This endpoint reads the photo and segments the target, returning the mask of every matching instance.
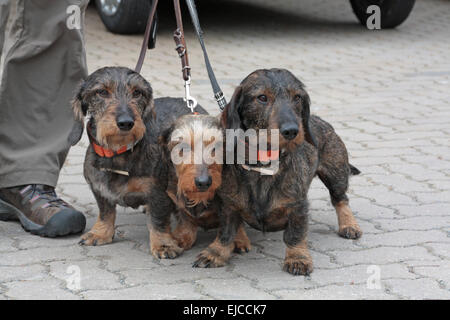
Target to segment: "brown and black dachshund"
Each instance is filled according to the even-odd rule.
[[[317,175],[329,190],[332,203],[336,210],[339,226],[339,235],[345,238],[356,239],[361,236],[362,232],[351,211],[346,194],[350,175],[359,173],[358,169],[349,164],[346,147],[330,124],[316,116],[310,116],[310,100],[303,84],[289,71],[282,69],[256,70],[247,76],[236,89],[230,102],[226,107],[222,115],[222,122],[225,129],[259,130],[263,129],[278,130],[278,150],[272,152],[278,159],[278,170],[269,175],[265,162],[225,165],[223,169],[222,184],[217,192],[222,202],[219,214],[221,223],[216,240],[197,257],[194,267],[216,267],[223,266],[231,255],[234,240],[244,221],[253,227],[264,232],[284,230],[283,242],[287,245],[284,263],[284,270],[295,275],[306,275],[313,271],[313,264],[307,245],[308,211],[307,193],[312,180]],[[234,144],[243,142],[233,137]]]
[[[223,131],[219,117],[210,116],[201,108],[195,115],[184,115],[176,119],[173,123],[160,137],[160,141],[165,148],[165,162],[169,164],[167,193],[176,205],[177,210],[175,214],[177,225],[172,234],[177,241],[179,246],[186,250],[191,248],[196,241],[198,228],[208,229],[217,228],[219,224],[218,211],[221,205],[220,199],[216,196],[216,191],[220,186],[222,182],[223,156]],[[250,249],[250,242],[243,227],[239,230],[234,240],[234,251],[239,253],[246,252]],[[157,107],[157,114],[161,112]],[[183,155],[183,160],[178,156]]]

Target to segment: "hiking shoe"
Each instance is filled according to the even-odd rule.
[[[48,237],[53,237],[62,236],[75,233],[79,233],[84,230],[86,222],[85,216],[57,196],[53,187],[33,184],[31,185],[0,189],[0,220],[4,221],[11,220],[19,220],[25,230],[33,234]]]

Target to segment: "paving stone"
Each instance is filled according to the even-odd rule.
[[[0,252],[4,252],[15,251],[17,250],[17,248],[13,246],[14,240],[8,237],[4,236],[0,236]]]
[[[135,243],[127,241],[119,241],[107,245],[96,247],[89,247],[86,254],[88,258],[93,259],[97,257],[101,257],[106,265],[106,269],[113,272],[131,269],[146,269],[158,266],[156,260],[150,255],[148,251],[142,251],[135,247]]]
[[[429,254],[426,249],[418,246],[412,247],[381,247],[366,249],[355,251],[337,251],[329,252],[336,257],[337,262],[343,265],[366,264],[374,264],[376,265],[380,264],[393,263],[416,259],[433,261],[437,259],[430,254]]]
[[[101,261],[94,260],[84,261],[71,260],[69,261],[62,261],[49,263],[50,269],[50,275],[63,281],[66,283],[67,288],[75,291],[82,290],[90,290],[95,289],[99,290],[104,289],[115,289],[123,287],[123,286],[120,280],[120,275],[106,271],[101,265]],[[71,286],[73,282],[73,277],[75,273],[80,276],[79,288],[71,289]]]
[[[391,174],[389,175],[371,175],[371,180],[378,183],[389,187],[398,192],[405,193],[420,191],[433,191],[431,187],[425,182],[417,182],[407,178],[404,176],[397,174]]]
[[[227,267],[209,269],[197,268],[193,268],[192,265],[193,261],[190,263],[188,262],[181,265],[173,265],[163,268],[159,266],[151,268],[143,268],[129,269],[121,272],[121,275],[125,276],[125,284],[132,286],[144,284],[171,284],[189,282],[206,278],[223,279],[228,279],[237,278],[229,270]]]
[[[393,218],[398,217],[394,209],[378,205],[373,201],[355,196],[350,199],[350,205],[355,215],[360,217],[364,219],[370,219],[383,217],[384,218]]]
[[[438,284],[435,280],[427,279],[417,279],[413,280],[401,279],[395,279],[391,280],[387,280],[386,283],[392,287],[392,292],[401,296],[407,299],[450,299],[450,290],[446,289],[441,289]]]
[[[118,290],[89,290],[81,294],[85,299],[96,300],[115,300],[119,298],[123,300],[157,300],[180,299],[190,299],[194,300],[207,298],[207,297],[199,293],[195,285],[187,283],[180,284],[154,284],[129,288]]]
[[[413,265],[413,269],[414,273],[428,278],[435,279],[442,288],[449,290],[450,288],[450,272],[449,274],[450,266],[450,262],[448,261],[439,262],[426,264]]]
[[[368,234],[363,236],[358,242],[361,246],[368,247],[387,246],[391,245],[400,246],[409,246],[419,244],[428,243],[439,242],[446,242],[450,248],[450,239],[443,231],[437,230],[417,231],[403,230],[401,231],[396,231],[388,232],[380,234]]]
[[[77,300],[81,298],[78,296],[62,288],[61,284],[59,281],[49,278],[43,280],[37,281],[17,281],[6,283],[5,286],[9,289],[6,293],[7,297],[12,299],[31,300],[29,299],[50,300]]]
[[[431,204],[425,204],[417,206],[409,205],[398,205],[394,207],[399,210],[399,214],[406,216],[443,216],[447,215],[450,211],[450,203],[435,203]]]
[[[345,268],[327,269],[317,269],[312,273],[310,277],[313,282],[320,285],[337,284],[351,285],[358,284],[367,284],[370,277],[374,272],[374,268],[379,268],[380,282],[381,283],[387,279],[394,278],[401,278],[414,279],[419,277],[410,272],[406,266],[397,264],[389,264],[387,265],[364,265],[350,266]]]
[[[80,246],[75,245],[68,247],[48,247],[36,248],[25,250],[20,250],[16,252],[10,253],[6,253],[2,254],[2,258],[0,261],[0,266],[15,266],[32,264],[46,262],[48,261],[65,260],[69,257],[72,259],[79,259],[83,258]]]
[[[388,206],[400,204],[409,204],[414,203],[414,199],[410,196],[405,195],[390,189],[387,186],[378,186],[360,187],[354,192],[358,195],[366,198],[371,199],[378,205]]]
[[[66,237],[56,238],[47,238],[43,237],[36,241],[36,236],[29,233],[23,233],[13,238],[17,243],[17,247],[23,250],[42,247],[52,248],[61,247],[69,247],[74,246],[78,243],[80,239],[79,235],[71,235]]]
[[[432,248],[433,253],[440,256],[450,259],[450,245],[447,241],[447,243],[436,243],[426,244],[426,247],[428,247]]]
[[[342,300],[352,300],[371,299],[369,300],[392,299],[394,297],[386,293],[381,289],[369,289],[364,285],[328,285],[330,286],[307,290],[285,290],[275,291],[275,294],[279,295],[282,299],[297,300],[321,300],[325,299]]]
[[[427,216],[421,217],[400,218],[394,219],[377,219],[376,222],[378,224],[385,230],[391,231],[398,230],[426,230],[439,229],[445,226],[450,226],[450,215],[446,216],[442,216],[428,217]]]
[[[416,193],[415,195],[421,203],[428,203],[445,202],[449,202],[450,200],[450,193],[446,189],[445,191],[437,192],[429,192],[425,193],[425,192],[420,193]]]
[[[37,264],[32,265],[22,266],[0,266],[0,283],[12,281],[16,280],[20,281],[39,280],[46,278],[46,270],[44,266]]]
[[[246,300],[253,299],[257,300],[262,299],[272,299],[276,298],[274,295],[267,293],[263,290],[254,288],[251,283],[252,282],[245,279],[203,279],[194,282],[200,287],[200,291],[204,294],[212,298],[217,299]]]

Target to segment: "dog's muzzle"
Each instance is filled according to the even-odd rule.
[[[212,182],[212,177],[208,175],[202,175],[195,178],[195,184],[198,190],[202,192],[205,191],[211,186]]]
[[[294,139],[297,135],[299,131],[299,129],[298,124],[294,123],[295,122],[291,122],[289,123],[283,124],[280,129],[280,131],[282,135],[285,139],[290,140]]]
[[[132,129],[134,125],[134,121],[131,116],[130,116],[126,114],[122,114],[124,115],[119,115],[116,119],[116,123],[118,128],[123,131],[128,131]]]

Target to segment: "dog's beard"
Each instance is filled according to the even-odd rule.
[[[181,173],[177,170],[178,183],[177,184],[177,196],[179,203],[188,207],[194,207],[202,203],[206,208],[215,195],[215,191],[219,188],[222,182],[222,176],[221,178],[222,171],[220,166],[220,170],[212,166],[209,169],[212,179],[212,183],[206,191],[199,191],[194,184],[195,176],[195,170],[193,170],[193,167],[186,168]]]
[[[184,203],[186,207],[194,207],[201,203],[206,207],[207,207],[210,201],[214,196],[214,190],[211,190],[211,188],[206,191],[202,192],[198,191],[194,191],[182,190],[179,185],[178,189],[177,196],[179,202]]]
[[[128,132],[121,132],[116,126],[115,122],[100,120],[97,125],[97,135],[96,139],[103,147],[109,148],[116,151],[117,150],[124,146],[135,143],[143,138],[146,130],[145,126],[141,120],[135,121],[134,127]]]

